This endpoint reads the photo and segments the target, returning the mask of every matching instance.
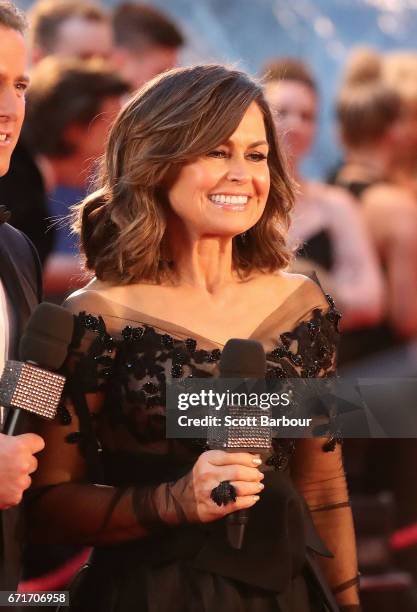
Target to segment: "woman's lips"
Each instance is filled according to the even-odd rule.
[[[218,208],[221,208],[225,210],[241,212],[245,210],[249,201],[251,196],[242,194],[213,194],[207,197],[213,205]]]

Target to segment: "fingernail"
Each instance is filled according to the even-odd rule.
[[[259,483],[259,486],[261,490],[264,489],[264,484],[263,483]]]
[[[260,465],[262,462],[262,460],[257,458],[253,458],[255,459],[252,459],[252,462],[256,465]]]
[[[254,497],[253,495],[253,500],[256,501],[257,501],[261,498],[257,495],[255,495]]]
[[[260,474],[260,478],[261,480],[264,479],[265,475],[262,471]]]

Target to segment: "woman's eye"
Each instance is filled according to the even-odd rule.
[[[212,150],[214,151],[210,151],[207,155],[211,157],[219,158],[223,158],[227,156],[227,152],[223,150]]]
[[[248,157],[252,160],[258,162],[263,161],[267,159],[267,155],[264,154],[259,152],[250,153]]]

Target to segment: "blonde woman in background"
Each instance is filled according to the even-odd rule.
[[[415,336],[417,332],[417,201],[411,189],[397,182],[392,170],[400,157],[410,153],[409,113],[398,92],[385,80],[384,67],[385,59],[374,51],[362,49],[352,55],[347,65],[342,86],[337,98],[337,116],[341,142],[346,158],[334,177],[334,181],[359,197],[362,214],[379,256],[386,280],[386,306],[384,319],[379,325],[343,338],[341,350],[342,361],[355,359],[373,353],[378,353]]]
[[[404,137],[401,148],[397,150],[390,169],[390,177],[398,184],[412,190],[417,198],[417,52],[411,51],[397,51],[388,53],[381,57],[381,73],[384,80],[397,94],[400,98],[402,103],[402,118],[404,129]]]
[[[384,318],[378,325],[344,334],[339,351],[339,362],[348,365],[351,374],[367,377],[396,377],[415,376],[417,371],[414,348],[417,331],[417,201],[412,186],[412,160],[416,153],[416,109],[407,98],[417,84],[417,64],[414,57],[402,54],[385,57],[370,49],[358,49],[351,56],[346,67],[341,88],[337,98],[337,116],[341,142],[346,158],[334,177],[336,182],[357,195],[360,201],[360,209],[378,253],[386,283],[386,310]],[[370,440],[346,440],[345,448],[351,493],[374,496],[381,491],[391,491],[395,502],[395,527],[400,528],[415,524],[417,513],[417,490],[409,484],[415,479],[417,447],[415,439],[374,439]],[[415,547],[410,546],[396,556],[396,562],[417,577],[417,558]],[[392,73],[387,79],[387,66]],[[406,74],[400,71],[401,64]]]

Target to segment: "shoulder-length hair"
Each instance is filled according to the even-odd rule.
[[[181,167],[223,143],[234,133],[251,103],[256,101],[263,115],[269,148],[270,191],[264,213],[257,223],[242,236],[233,237],[233,268],[244,277],[254,271],[275,271],[288,266],[290,253],[286,246],[285,237],[294,198],[293,184],[287,173],[285,162],[278,144],[273,120],[260,86],[242,72],[217,65],[200,65],[193,67],[174,69],[157,77],[144,86],[127,104],[121,112],[111,130],[97,185],[98,189],[74,209],[74,229],[80,234],[82,251],[87,269],[94,271],[98,279],[117,284],[128,284],[144,280],[157,283],[167,276],[175,265],[170,259],[166,235],[168,205],[165,185],[173,180]]]

